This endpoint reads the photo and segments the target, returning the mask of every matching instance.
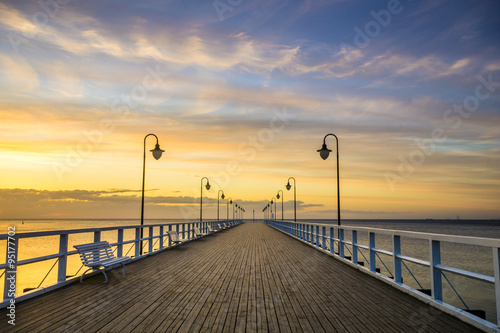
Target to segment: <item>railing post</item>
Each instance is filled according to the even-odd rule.
[[[95,231],[94,234],[94,243],[100,242],[101,240],[101,232],[99,231]],[[96,258],[99,256],[95,254],[93,256],[97,262],[100,259]]]
[[[431,258],[430,263],[431,274],[430,275],[432,296],[434,300],[442,301],[442,284],[441,271],[435,265],[440,265],[441,261],[440,248],[440,241],[430,240],[430,254]]]
[[[170,236],[169,234],[169,236],[168,247],[171,248],[172,244],[172,242]],[[168,228],[169,231],[172,231],[172,225],[169,225]]]
[[[186,237],[185,236],[186,229],[185,231],[186,227],[186,225],[184,222],[182,225],[182,239],[183,241]],[[188,225],[188,231],[189,229],[189,223]],[[189,232],[188,234],[188,240],[189,238]]]
[[[159,243],[159,249],[162,250],[163,250],[164,246],[164,227],[162,226],[160,226],[159,234],[160,236],[159,241],[160,245]]]
[[[3,301],[15,298],[16,283],[18,279],[17,274],[18,250],[19,239],[15,233],[14,227],[11,228],[9,228],[9,235],[7,239],[6,250],[6,258],[5,263],[9,263],[9,268],[5,268],[4,288]]]
[[[320,247],[319,242],[319,226],[316,226],[316,247],[320,248],[318,247]]]
[[[494,246],[493,251],[494,270],[495,284],[496,305],[497,315],[497,326],[499,326],[500,328],[500,261],[499,263],[500,255],[500,248],[495,248]]]
[[[326,250],[326,227],[323,226],[322,229],[322,249],[325,250]]]
[[[66,281],[67,261],[68,237],[68,234],[60,234],[59,255],[60,255],[58,265],[58,275],[57,279],[58,283]]]
[[[306,242],[309,242],[309,225],[306,225]]]
[[[344,258],[344,229],[339,229],[339,239],[338,243],[339,251],[339,255],[343,260]]]
[[[135,243],[135,256],[136,258],[140,256],[140,232],[141,228],[136,228]]]
[[[117,247],[117,257],[122,257],[123,255],[123,238],[124,230],[122,229],[118,229],[117,242],[118,242]]]
[[[334,248],[334,243],[335,245],[334,238],[334,228],[332,227],[330,227],[330,253],[334,254],[335,253]]]
[[[353,264],[358,265],[358,254],[357,237],[357,232],[356,230],[352,230],[352,260]]]
[[[396,235],[393,235],[393,257],[394,275],[394,279],[396,283],[402,283],[402,260],[398,257],[401,253],[401,245],[400,236]]]
[[[370,271],[374,273],[376,273],[376,252],[374,251],[375,247],[375,233],[371,232],[369,234],[369,245]]]
[[[151,253],[153,252],[153,227],[149,227],[149,236],[148,234],[149,243],[148,252]]]

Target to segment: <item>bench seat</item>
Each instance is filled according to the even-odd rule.
[[[113,253],[111,247],[107,241],[98,242],[78,245],[73,246],[77,249],[84,266],[89,267],[89,269],[83,273],[80,279],[81,284],[84,276],[88,271],[93,270],[99,270],[104,274],[105,278],[105,283],[108,283],[108,279],[105,272],[107,268],[118,264],[122,265],[125,271],[125,275],[128,273],[124,264],[132,259],[128,256],[122,257],[116,257]],[[104,267],[101,271],[100,267]]]

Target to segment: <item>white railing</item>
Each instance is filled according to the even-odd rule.
[[[455,315],[472,324],[490,331],[500,331],[500,323],[500,239],[447,235],[395,230],[360,227],[337,226],[329,224],[284,221],[266,220],[265,223],[314,247],[333,256],[346,261],[360,269],[377,277],[421,299],[426,299],[433,305]],[[444,302],[443,297],[443,282],[447,282],[462,302],[468,308],[465,302],[460,296],[445,274],[449,273],[469,279],[481,281],[494,286],[494,295],[496,307],[496,323],[491,322],[473,315],[473,310],[462,310]],[[488,275],[442,264],[441,242],[463,245],[469,245],[492,249],[492,258],[493,276]],[[428,242],[428,260],[403,254],[402,247],[402,238],[407,242],[414,240],[424,241]],[[427,281],[430,281],[430,290],[425,290],[405,263],[411,263],[428,269]],[[403,268],[407,269],[410,275],[422,289],[415,289],[403,283]],[[390,237],[392,249],[381,249],[376,247],[376,237]],[[383,275],[376,266],[377,262],[381,262],[389,276]],[[367,234],[365,245],[357,241],[360,233]],[[391,271],[383,261],[380,255],[390,258]],[[364,267],[365,260],[369,263],[368,267]],[[350,252],[348,257],[346,251]]]
[[[57,259],[51,269],[57,264],[57,283],[44,289],[50,290],[64,285],[77,279],[77,275],[68,280],[67,274],[68,262],[68,257],[79,254],[76,250],[68,249],[69,236],[80,235],[93,235],[93,241],[98,242],[104,240],[108,240],[111,246],[115,248],[117,258],[129,254],[124,252],[124,246],[130,244],[129,252],[134,249],[132,256],[136,260],[181,244],[173,245],[168,235],[168,231],[176,231],[183,242],[188,242],[195,238],[195,228],[199,228],[202,237],[242,223],[240,220],[219,221],[160,224],[110,227],[51,231],[20,233],[10,232],[6,234],[0,234],[0,241],[6,240],[6,252],[5,261],[0,264],[0,277],[5,276],[4,283],[3,301],[0,305],[0,308],[6,307],[15,295],[16,300],[25,298],[23,293],[16,293],[16,282],[19,278],[17,270],[18,267]],[[59,236],[58,251],[46,255],[18,260],[19,250],[23,250],[23,245],[19,246],[19,241],[24,240],[38,238],[40,242],[31,242],[31,244],[40,244],[44,242],[43,237],[50,237]],[[109,232],[116,232],[115,236],[111,237],[117,241],[115,242],[105,238],[110,237]],[[141,229],[146,229],[147,237],[141,238]],[[147,250],[141,255],[141,242],[143,248],[147,246]],[[126,239],[125,234],[136,235]],[[107,236],[101,239],[104,232]],[[164,242],[168,237],[168,243]],[[30,252],[36,252],[35,248]],[[36,294],[36,291],[29,294],[32,294]]]

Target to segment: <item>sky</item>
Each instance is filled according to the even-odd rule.
[[[317,152],[329,132],[338,137],[341,216],[346,219],[421,219],[425,218],[500,219],[500,4],[496,1],[358,1],[324,0],[108,1],[45,0],[41,1],[0,1],[0,219],[140,218],[144,142],[146,142],[145,218],[197,219],[202,194],[204,219],[216,219],[218,197],[222,189],[227,199],[219,199],[220,218],[226,218],[228,197],[246,210],[245,218],[263,218],[262,209],[282,191],[276,207],[280,219],[282,199],[285,219],[293,218],[293,189],[284,188],[291,176],[295,179],[298,219],[335,219],[337,215],[336,139],[329,135],[326,140],[331,156],[323,161]],[[156,135],[164,155],[156,161],[149,151],[157,144],[151,133]],[[201,192],[202,176],[208,177],[212,189]]]

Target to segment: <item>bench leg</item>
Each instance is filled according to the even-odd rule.
[[[105,282],[103,283],[107,284],[108,283],[108,279],[106,273],[105,274],[105,269],[104,269],[100,271],[104,274],[105,278]]]
[[[122,265],[125,271],[125,275],[126,274],[128,273],[126,268],[123,262]]]
[[[94,269],[92,268],[91,268],[87,270],[81,275],[80,279],[80,283],[82,283],[82,280],[84,276],[88,271]]]

